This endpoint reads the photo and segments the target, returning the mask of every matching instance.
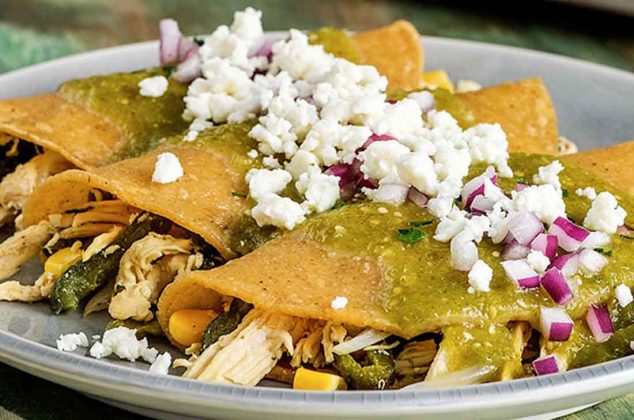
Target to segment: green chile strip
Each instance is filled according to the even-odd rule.
[[[110,246],[85,261],[80,261],[65,271],[55,285],[50,297],[49,303],[54,313],[59,314],[63,311],[71,309],[77,309],[80,301],[99,288],[105,285],[108,281],[116,276],[119,266],[119,262],[125,251],[135,242],[144,237],[150,232],[166,233],[169,229],[171,222],[163,217],[147,213],[143,213],[128,227],[121,233]]]
[[[373,390],[383,389],[390,385],[395,372],[395,363],[392,357],[387,351],[379,350],[367,351],[367,356],[371,364],[367,366],[361,366],[350,354],[342,355],[335,355],[334,367],[344,378],[349,386],[355,389],[375,389]]]
[[[229,310],[220,315],[210,322],[203,335],[202,350],[203,351],[208,347],[216,342],[222,336],[230,333],[236,329],[244,317],[254,306],[237,298],[234,298],[230,306]]]
[[[607,341],[600,343],[594,343],[588,346],[582,348],[574,355],[570,364],[569,368],[574,368],[587,366],[601,363],[623,357],[632,353],[630,344],[634,339],[634,325],[630,325],[615,332]]]

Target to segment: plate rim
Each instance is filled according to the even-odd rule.
[[[323,414],[331,414],[343,408],[351,415],[367,415],[369,409],[378,414],[411,414],[456,412],[456,400],[464,412],[499,407],[502,398],[512,396],[503,406],[509,409],[519,404],[528,405],[546,401],[556,407],[567,408],[566,399],[583,394],[612,397],[624,389],[634,391],[634,355],[600,364],[553,375],[443,390],[392,391],[312,392],[283,389],[246,387],[200,382],[173,376],[168,377],[158,376],[139,369],[106,363],[80,355],[60,352],[56,349],[5,331],[0,331],[0,360],[42,376],[50,375],[65,376],[68,380],[83,384],[96,385],[96,389],[119,389],[123,386],[130,387],[132,395],[143,396],[156,392],[159,396],[178,391],[178,398],[208,407],[226,403],[228,408],[244,407],[244,402],[257,403],[256,411],[261,412],[263,403],[272,412],[287,410],[295,414],[307,402],[311,402],[311,409],[325,410]],[[580,66],[634,84],[634,73],[600,64],[552,53],[518,47],[467,40],[422,36],[423,44],[475,47],[549,60],[557,63]],[[130,52],[147,52],[158,47],[158,41],[146,41],[78,53],[0,74],[0,83],[34,72],[71,65],[78,61],[95,59]],[[575,389],[572,383],[585,385],[583,390]],[[275,36],[284,32],[269,32],[268,35]],[[101,375],[91,378],[90,373]]]

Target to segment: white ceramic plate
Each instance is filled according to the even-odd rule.
[[[266,418],[319,418],[325,416],[366,418],[376,416],[402,418],[426,416],[438,418],[450,415],[454,418],[503,418],[536,415],[570,409],[634,391],[634,356],[556,375],[444,390],[317,393],[267,387],[247,388],[192,381],[173,376],[159,376],[147,373],[147,365],[108,360],[100,361],[77,354],[61,353],[54,348],[55,338],[62,333],[85,331],[88,336],[101,333],[106,320],[102,316],[81,317],[77,312],[53,317],[46,304],[27,305],[2,302],[0,306],[0,360],[25,371],[121,406],[156,416],[196,416],[220,418],[257,417]],[[558,110],[561,132],[583,148],[598,147],[634,138],[634,75],[594,64],[538,52],[471,42],[433,38],[423,38],[428,69],[443,68],[455,79],[472,79],[487,85],[534,76],[544,77]],[[30,95],[54,90],[59,83],[69,79],[119,71],[135,70],[157,64],[157,43],[150,42],[88,53],[53,61],[0,76],[0,98]],[[35,263],[16,277],[34,278],[39,268]]]

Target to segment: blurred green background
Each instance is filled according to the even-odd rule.
[[[579,8],[557,2],[537,1],[411,1],[363,0],[140,0],[0,0],[0,73],[50,59],[88,50],[153,39],[158,37],[157,20],[167,17],[178,19],[184,34],[210,33],[218,24],[230,23],[234,11],[249,6],[263,10],[265,30],[282,30],[291,27],[309,29],[326,25],[358,30],[376,27],[400,18],[411,20],[422,34],[488,42],[535,49],[566,55],[630,71],[634,68],[634,19],[594,9]],[[0,420],[24,418],[34,419],[137,418],[132,415],[96,402],[71,391],[0,364]],[[634,418],[634,396],[627,396],[604,403],[571,416],[575,419]]]

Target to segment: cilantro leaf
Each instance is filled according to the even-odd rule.
[[[398,229],[398,239],[401,241],[412,244],[417,242],[424,237],[424,233],[420,229],[414,228],[407,228],[403,229]]]

